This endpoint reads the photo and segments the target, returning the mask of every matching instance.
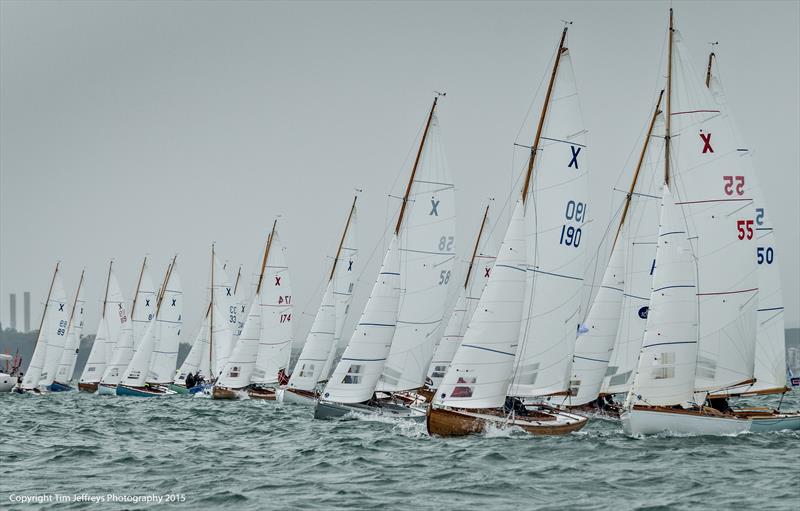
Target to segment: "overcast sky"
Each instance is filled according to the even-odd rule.
[[[355,187],[361,188],[359,233],[363,262],[382,242],[384,228],[395,211],[412,163],[410,159],[435,90],[448,91],[438,110],[445,148],[457,188],[458,252],[466,259],[488,196],[501,209],[526,158],[513,142],[530,144],[545,77],[565,18],[574,20],[568,37],[589,136],[592,227],[586,241],[598,245],[611,213],[623,196],[612,188],[627,186],[642,133],[662,83],[668,2],[397,3],[277,2],[3,2],[0,6],[0,319],[7,325],[9,292],[32,291],[32,324],[36,327],[54,263],[61,259],[69,295],[73,295],[81,268],[86,268],[87,333],[95,333],[108,258],[114,258],[122,286],[130,299],[142,256],[148,252],[160,273],[175,252],[186,293],[183,341],[192,341],[204,310],[211,241],[232,264],[244,264],[249,282],[273,218],[279,214],[281,236],[287,246],[296,304],[308,314],[295,316],[297,341],[302,343],[320,298],[320,284],[338,240]],[[718,41],[719,67],[732,111],[754,155],[777,234],[788,326],[799,326],[800,185],[798,128],[800,2],[675,2],[676,23],[702,71],[711,41]],[[358,318],[382,254],[370,259],[359,285],[351,322]],[[504,230],[508,214],[501,216],[497,236]]]

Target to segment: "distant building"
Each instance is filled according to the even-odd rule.
[[[30,292],[26,291],[23,296],[24,308],[24,332],[31,332],[30,323]]]
[[[9,323],[11,330],[17,330],[16,317],[17,317],[16,312],[16,293],[11,293],[9,299],[9,306],[10,318]]]

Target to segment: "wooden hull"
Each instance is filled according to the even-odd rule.
[[[463,436],[481,433],[492,427],[499,429],[511,427],[518,427],[533,435],[563,435],[582,429],[589,420],[585,417],[570,413],[549,410],[545,412],[532,412],[531,416],[517,416],[513,420],[509,420],[501,409],[477,410],[471,410],[435,407],[431,406],[428,410],[426,423],[429,434],[442,437]]]
[[[276,389],[271,387],[251,387],[247,392],[248,396],[252,399],[268,400],[275,401],[276,399]]]
[[[93,393],[97,392],[99,383],[95,382],[96,383],[84,383],[80,382],[78,385],[79,391]]]
[[[211,393],[212,399],[223,400],[230,400],[241,399],[243,393],[246,389],[230,389],[223,387],[213,386]]]

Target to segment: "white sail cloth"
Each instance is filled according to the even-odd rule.
[[[62,353],[66,337],[68,324],[67,299],[59,269],[56,268],[48,298],[45,307],[42,324],[37,338],[37,342],[28,368],[25,372],[22,383],[22,388],[30,390],[38,388],[44,381],[45,386],[52,383],[54,374]]]
[[[106,367],[112,359],[115,347],[121,335],[123,327],[129,320],[124,298],[115,273],[112,267],[109,271],[105,301],[105,306],[101,316],[100,323],[88,359],[81,376],[80,383],[99,383],[103,377]]]
[[[69,383],[73,379],[80,343],[81,336],[84,324],[84,309],[85,305],[84,290],[82,282],[78,289],[72,312],[67,334],[67,338],[65,343],[60,362],[56,371],[54,381],[65,384]]]

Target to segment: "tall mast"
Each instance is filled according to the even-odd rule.
[[[238,270],[233,290],[235,296],[238,290],[238,286],[241,276],[242,268],[241,264],[238,269]]]
[[[353,200],[352,204],[346,223],[345,228],[342,234],[338,248],[334,259],[329,277],[329,281],[333,279],[335,270],[338,262],[345,239],[351,223],[351,221],[355,211],[356,203],[358,196],[356,195]]]
[[[102,312],[101,315],[101,319],[105,318],[105,314],[107,302],[107,297],[109,288],[111,272],[112,272],[113,260],[111,260],[109,266],[108,274],[107,278],[107,282],[104,295]]]
[[[133,317],[136,307],[140,287],[147,261],[147,256],[145,256],[143,260],[142,266],[140,272],[135,291],[130,316]]]
[[[54,284],[55,279],[59,270],[60,260],[56,265],[50,286],[48,291],[44,309],[40,323],[39,331],[37,335],[37,344],[41,336],[44,321],[47,311],[49,304],[50,298]]]
[[[67,333],[71,329],[78,297],[80,294],[84,279],[84,274],[85,270],[82,270],[79,282],[73,303],[68,324],[67,329]]]
[[[395,235],[399,234],[400,229],[408,200],[414,179],[429,130],[437,103],[439,95],[437,92],[437,96],[434,99],[418,149],[410,178],[408,182],[395,229]]]
[[[707,88],[710,87],[710,81],[712,77],[712,67],[713,61],[715,58],[715,54],[712,50],[709,55],[708,60],[706,77],[705,82]]]
[[[568,28],[565,26],[563,30],[546,94],[537,129],[529,160],[525,179],[522,191],[522,197],[523,203],[525,202],[531,178],[538,147],[546,118],[546,115],[549,107],[550,99],[554,85],[562,54],[566,51],[564,44]]]
[[[215,246],[212,242],[211,265],[211,296],[209,308],[210,321],[209,322],[209,370],[212,366],[213,338],[213,322],[214,300],[214,281],[215,259]]]
[[[485,226],[488,217],[489,205],[487,205],[485,210],[481,224],[472,255],[466,277],[464,284],[464,288],[466,289],[471,275],[472,269],[474,265],[474,261],[476,256]]]
[[[672,81],[672,60],[673,38],[674,31],[673,24],[673,8],[669,9],[669,33],[668,56],[667,85],[666,111],[665,120],[665,166],[664,183],[670,185],[670,158],[671,116],[671,103]]]
[[[175,255],[170,263],[166,272],[164,278],[159,296],[156,307],[156,311],[155,316],[157,319],[166,289],[169,281],[176,261],[177,255]]]
[[[647,133],[639,157],[635,171],[625,201],[622,213],[616,234],[612,246],[612,250],[616,243],[627,215],[638,178],[649,144],[657,117],[660,112],[660,106],[662,98],[664,94],[663,88],[660,93],[650,121]]]
[[[277,218],[273,224],[272,230],[268,238],[263,258],[257,286],[256,291],[257,295],[260,291],[261,285],[263,281],[263,278],[266,265],[271,246],[277,223]]]

